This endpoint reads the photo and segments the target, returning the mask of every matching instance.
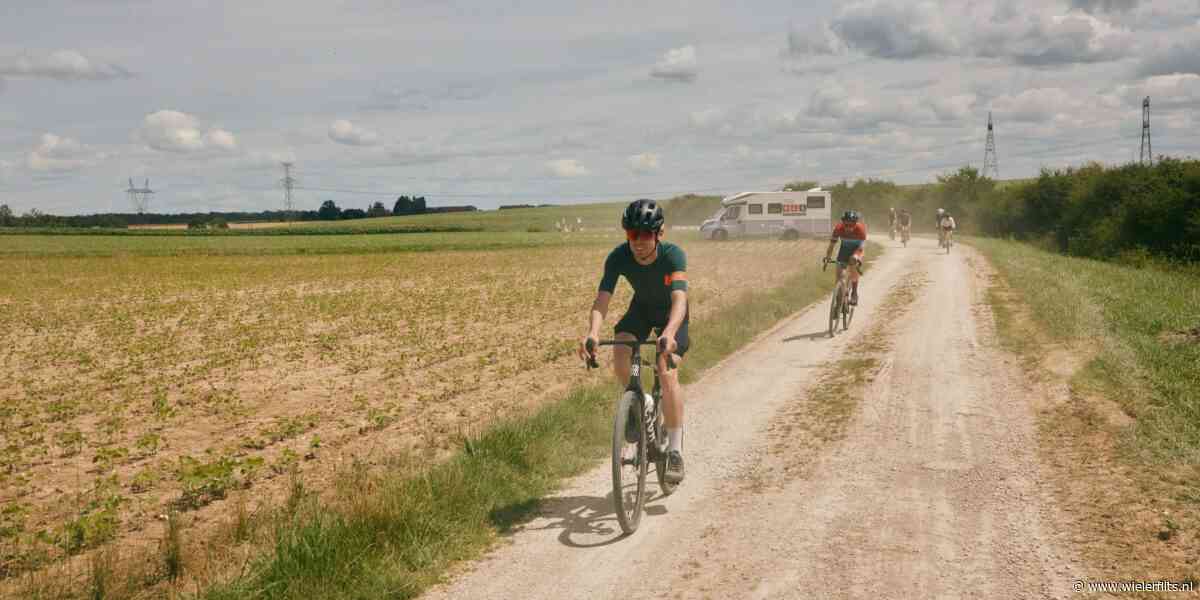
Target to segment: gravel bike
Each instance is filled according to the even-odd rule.
[[[613,495],[617,519],[623,532],[629,534],[636,531],[643,513],[646,499],[646,481],[650,463],[654,464],[660,489],[665,497],[675,492],[677,485],[665,479],[668,442],[663,411],[658,366],[658,360],[661,349],[657,347],[657,331],[654,340],[648,341],[630,341],[608,340],[600,341],[599,346],[624,345],[631,348],[631,369],[628,383],[618,400],[613,428],[612,449]],[[642,358],[639,348],[644,345],[655,345],[654,378],[651,394],[644,394],[641,381]],[[590,358],[587,363],[589,368],[596,368],[595,347],[589,340],[587,347]],[[676,368],[673,359],[668,354],[667,361],[670,368]]]
[[[822,269],[824,272],[829,264],[837,263],[841,271],[831,299],[829,318],[829,337],[834,337],[840,318],[843,331],[847,330],[852,320],[855,307],[849,301],[850,284],[848,278],[848,263],[825,258]]]

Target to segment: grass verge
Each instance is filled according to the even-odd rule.
[[[1047,253],[1026,245],[1005,241],[978,239],[971,242],[984,253],[1000,274],[989,293],[1002,342],[1018,354],[1039,388],[1039,425],[1043,455],[1062,477],[1056,485],[1060,500],[1073,520],[1075,540],[1089,560],[1119,577],[1194,578],[1200,575],[1200,516],[1200,331],[1200,278],[1191,273],[1144,269]]]

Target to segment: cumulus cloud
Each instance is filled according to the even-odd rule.
[[[1116,101],[1126,107],[1140,107],[1143,98],[1149,95],[1152,107],[1171,108],[1187,108],[1200,112],[1200,75],[1190,73],[1154,76],[1135,84],[1118,86],[1115,91]]]
[[[845,51],[845,45],[835,32],[834,33],[827,22],[809,22],[799,26],[793,25],[790,29],[788,35],[788,54],[795,56],[822,55],[836,55]]]
[[[654,153],[644,153],[636,155],[630,156],[628,160],[631,169],[634,173],[643,174],[653,172],[659,170],[659,155]]]
[[[1032,23],[1023,26],[1016,21],[980,29],[978,55],[986,57],[1008,58],[1019,64],[1040,66],[1111,61],[1123,58],[1131,52],[1134,42],[1133,34],[1128,30],[1113,25],[1092,15],[1082,14],[1044,15],[1031,18]]]
[[[588,175],[589,171],[575,159],[560,159],[546,162],[545,164],[548,172],[555,176],[564,178],[584,176]]]
[[[1006,120],[1039,123],[1050,121],[1061,115],[1070,113],[1080,107],[1080,103],[1074,95],[1060,88],[1032,88],[1014,95],[1001,96],[992,102],[992,109],[998,114],[1002,114]]]
[[[80,170],[93,165],[106,155],[95,152],[74,139],[66,137],[61,137],[52,133],[46,133],[41,136],[39,144],[26,156],[26,165],[31,170],[39,172],[53,172],[60,173]]]
[[[1146,59],[1139,65],[1138,74],[1142,76],[1168,75],[1179,73],[1185,73],[1200,74],[1200,28],[1194,28],[1192,37],[1187,42],[1177,43],[1167,48],[1154,53]]]
[[[335,142],[347,145],[360,146],[373,146],[379,142],[379,137],[376,132],[362,128],[354,124],[347,120],[336,120],[330,126],[328,132],[329,138]]]
[[[45,55],[22,54],[14,57],[0,58],[0,75],[23,77],[50,78],[63,81],[128,79],[134,76],[130,71],[116,64],[94,61],[75,50],[65,49],[55,51]]]
[[[691,44],[682,47],[670,50],[660,59],[652,69],[650,75],[657,78],[685,82],[693,82],[697,76],[697,63],[695,49]]]
[[[827,39],[821,29],[811,29],[802,35],[793,30],[789,35],[789,53],[798,54],[832,53],[842,46],[870,57],[901,60],[951,56],[997,58],[1023,65],[1049,66],[1119,60],[1130,55],[1134,47],[1134,37],[1131,31],[1099,16],[1078,10],[1063,13],[1063,6],[1044,2],[1007,2],[991,7],[966,0],[955,0],[939,3],[902,0],[863,0],[846,5],[827,28],[832,37]],[[1101,9],[1102,2],[1090,2]]]
[[[231,133],[221,129],[202,130],[197,118],[189,114],[172,110],[160,110],[145,117],[137,135],[149,148],[159,151],[185,154],[209,152],[232,153],[237,150],[236,137]]]
[[[886,1],[867,1],[848,5],[832,23],[831,29],[848,47],[877,58],[906,59],[953,54],[959,49],[959,43],[943,21],[942,13],[937,4],[926,2],[915,4],[894,3]]]

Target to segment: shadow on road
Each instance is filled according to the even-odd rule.
[[[603,497],[585,496],[555,497],[543,499],[536,510],[536,520],[548,520],[552,522],[524,528],[528,530],[541,530],[562,529],[557,539],[565,546],[576,548],[588,548],[601,547],[617,542],[626,537],[616,519],[611,493]],[[656,493],[648,497],[643,520],[649,517],[664,515],[668,512],[665,506],[655,503],[664,497]]]
[[[782,341],[783,343],[802,340],[816,341],[820,339],[829,339],[827,330],[822,330],[816,332],[784,338]]]

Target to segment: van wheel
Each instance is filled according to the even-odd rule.
[[[714,234],[714,239],[718,241],[725,241],[728,236],[727,232],[724,230],[717,230]]]
[[[783,232],[782,239],[786,241],[793,241],[798,239],[800,234],[795,230],[790,229]]]

